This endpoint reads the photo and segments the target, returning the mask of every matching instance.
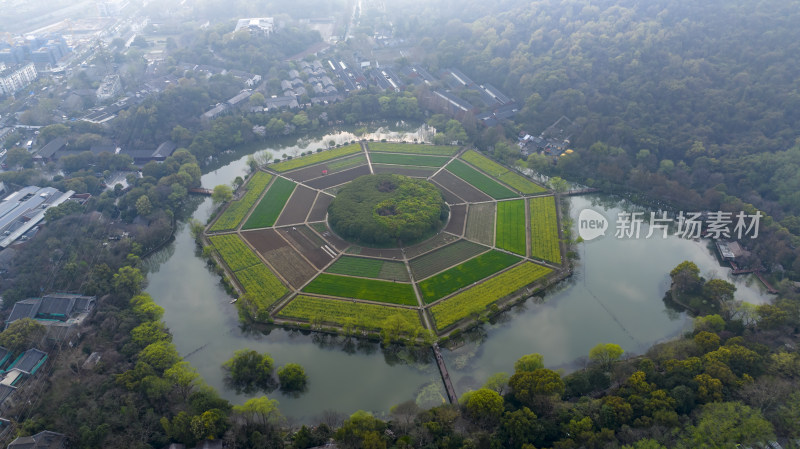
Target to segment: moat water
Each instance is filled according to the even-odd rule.
[[[737,299],[759,304],[770,299],[754,276],[731,276],[729,268],[721,266],[706,242],[674,238],[615,239],[613,225],[619,212],[636,206],[602,194],[569,198],[570,213],[576,223],[579,211],[588,207],[603,214],[611,224],[606,236],[579,245],[575,274],[546,292],[529,299],[466,335],[459,347],[442,351],[458,394],[481,386],[493,372],[513,372],[513,364],[522,354],[541,353],[547,367],[567,372],[582,367],[591,348],[600,341],[620,344],[628,355],[640,354],[656,343],[674,338],[692,325],[686,314],[669,309],[662,299],[669,286],[669,271],[684,260],[695,261],[705,278],[718,277],[736,283]],[[240,324],[237,313],[219,279],[199,256],[187,224],[181,223],[172,243],[145,261],[149,270],[147,291],[165,310],[164,321],[171,331],[176,348],[221,395],[237,404],[264,393],[240,395],[224,385],[221,365],[238,349],[248,348],[269,353],[278,367],[288,363],[300,363],[309,377],[309,390],[296,398],[276,391],[266,395],[279,401],[281,411],[293,422],[313,422],[326,409],[349,414],[360,409],[382,414],[398,403],[415,399],[427,406],[443,400],[444,389],[430,350],[411,351],[400,348],[382,349],[377,343],[342,339],[334,336],[275,328],[247,329]],[[247,171],[247,155],[242,156],[202,176],[202,185],[207,188],[229,183]],[[283,148],[267,148],[275,154],[293,154],[324,146],[331,140],[341,143],[357,138],[349,133],[336,133]],[[398,138],[426,140],[430,135],[412,130],[404,133],[378,132],[365,138]],[[205,223],[213,210],[210,197],[201,202],[191,216]]]

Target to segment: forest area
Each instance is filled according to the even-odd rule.
[[[398,8],[418,7],[426,14],[398,21],[397,30],[419,36],[430,71],[457,66],[472,78],[492,83],[517,99],[521,109],[506,126],[469,130],[478,147],[510,162],[516,157],[508,151],[519,132],[539,134],[563,115],[572,119],[577,130],[569,142],[575,153],[557,160],[536,154],[529,156],[527,166],[540,172],[557,175],[614,193],[639,196],[640,200],[685,209],[737,211],[758,209],[769,215],[762,241],[749,242],[764,264],[779,276],[800,280],[798,240],[800,233],[800,206],[797,126],[800,119],[800,94],[796,86],[798,29],[792,25],[800,16],[796,3],[767,0],[753,3],[714,1],[707,2],[541,1],[528,3],[502,2],[490,15],[479,13],[487,7],[472,1],[455,13],[443,3],[423,5],[410,2]]]
[[[81,290],[100,298],[93,329],[74,348],[66,349],[41,400],[26,408],[21,434],[49,429],[65,433],[73,447],[162,447],[174,441],[189,445],[221,437],[233,448],[311,448],[333,439],[341,448],[482,448],[723,448],[779,441],[800,448],[800,357],[797,348],[800,325],[800,296],[790,281],[800,281],[800,95],[796,78],[800,70],[800,5],[797,1],[555,0],[485,2],[404,0],[385,3],[397,37],[413,40],[425,56],[421,62],[431,71],[454,67],[515,97],[521,108],[511,122],[491,128],[469,127],[424,110],[419,91],[392,93],[364,90],[332,105],[313,105],[303,110],[236,114],[202,124],[199,118],[209,104],[225,101],[240,89],[231,77],[182,78],[181,84],[121,114],[108,129],[79,122],[42,128],[42,140],[63,136],[81,150],[102,139],[143,148],[171,138],[181,148],[163,163],[142,166],[142,178],[131,178],[131,189],[103,191],[97,172],[132,169],[132,160],[125,156],[70,155],[60,162],[61,173],[47,177],[34,170],[32,158],[13,153],[24,170],[4,173],[0,180],[14,184],[39,183],[96,195],[83,208],[51,210],[47,228],[15,257],[1,286],[6,308],[42,289]],[[277,402],[261,396],[236,406],[219,397],[177,353],[157,299],[141,293],[146,281],[140,258],[167,239],[192,203],[187,190],[199,186],[202,169],[212,155],[276,137],[301,135],[341,124],[356,126],[375,120],[424,120],[506,162],[518,163],[514,145],[519,132],[538,134],[563,115],[573,120],[577,130],[570,142],[575,153],[558,159],[532,154],[523,166],[654,204],[692,210],[765,211],[761,235],[746,245],[773,276],[780,292],[773,304],[739,308],[731,284],[704,279],[688,260],[670,272],[672,286],[665,296],[703,309],[683,336],[631,358],[615,345],[598,343],[579,370],[567,374],[547,368],[538,353],[523,357],[508,372],[493,374],[481,389],[463,394],[460,403],[422,409],[410,398],[382,415],[320,411],[317,426],[300,426],[281,416]],[[282,60],[319,39],[315,34],[291,29],[267,48],[240,36],[225,36],[213,28],[189,34],[169,55],[168,66],[175,73],[180,62],[211,63],[218,54],[241,69],[284,77]],[[261,12],[251,2],[195,2],[196,17],[227,18]],[[332,14],[346,2],[294,1],[282,13],[294,15]],[[71,368],[95,350],[107,354],[97,369],[77,371]],[[134,237],[104,246],[110,232],[130,232]],[[19,328],[0,333],[0,344],[18,338]],[[386,354],[410,349],[386,344],[381,350]]]

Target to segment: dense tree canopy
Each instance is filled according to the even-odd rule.
[[[428,235],[442,226],[447,217],[447,209],[440,191],[432,184],[426,181],[390,174],[363,176],[351,182],[340,191],[328,210],[328,220],[333,229],[343,237],[368,244],[386,245],[401,241],[405,244],[412,243]]]

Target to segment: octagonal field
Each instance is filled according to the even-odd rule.
[[[238,292],[240,311],[257,321],[273,321],[286,325],[334,328],[346,333],[383,330],[416,339],[423,331],[442,336],[483,316],[565,275],[558,206],[553,193],[519,173],[492,160],[474,150],[450,146],[361,142],[270,165],[252,174],[230,203],[224,206],[206,228],[205,239]],[[379,174],[399,175],[430,186],[444,202],[439,221],[409,246],[394,236],[368,247],[357,231],[345,237],[332,230],[329,213],[340,192],[353,192],[346,187],[355,180]],[[385,201],[371,212],[379,222],[388,214]],[[342,234],[357,227],[357,223],[338,228]],[[368,221],[370,213],[368,209],[359,216]]]

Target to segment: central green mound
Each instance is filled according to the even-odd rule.
[[[427,181],[393,174],[380,174],[359,177],[340,190],[328,210],[328,221],[333,230],[342,237],[362,244],[384,246],[395,244],[409,245],[424,239],[440,229],[447,219],[448,211],[440,192],[434,185]]]

